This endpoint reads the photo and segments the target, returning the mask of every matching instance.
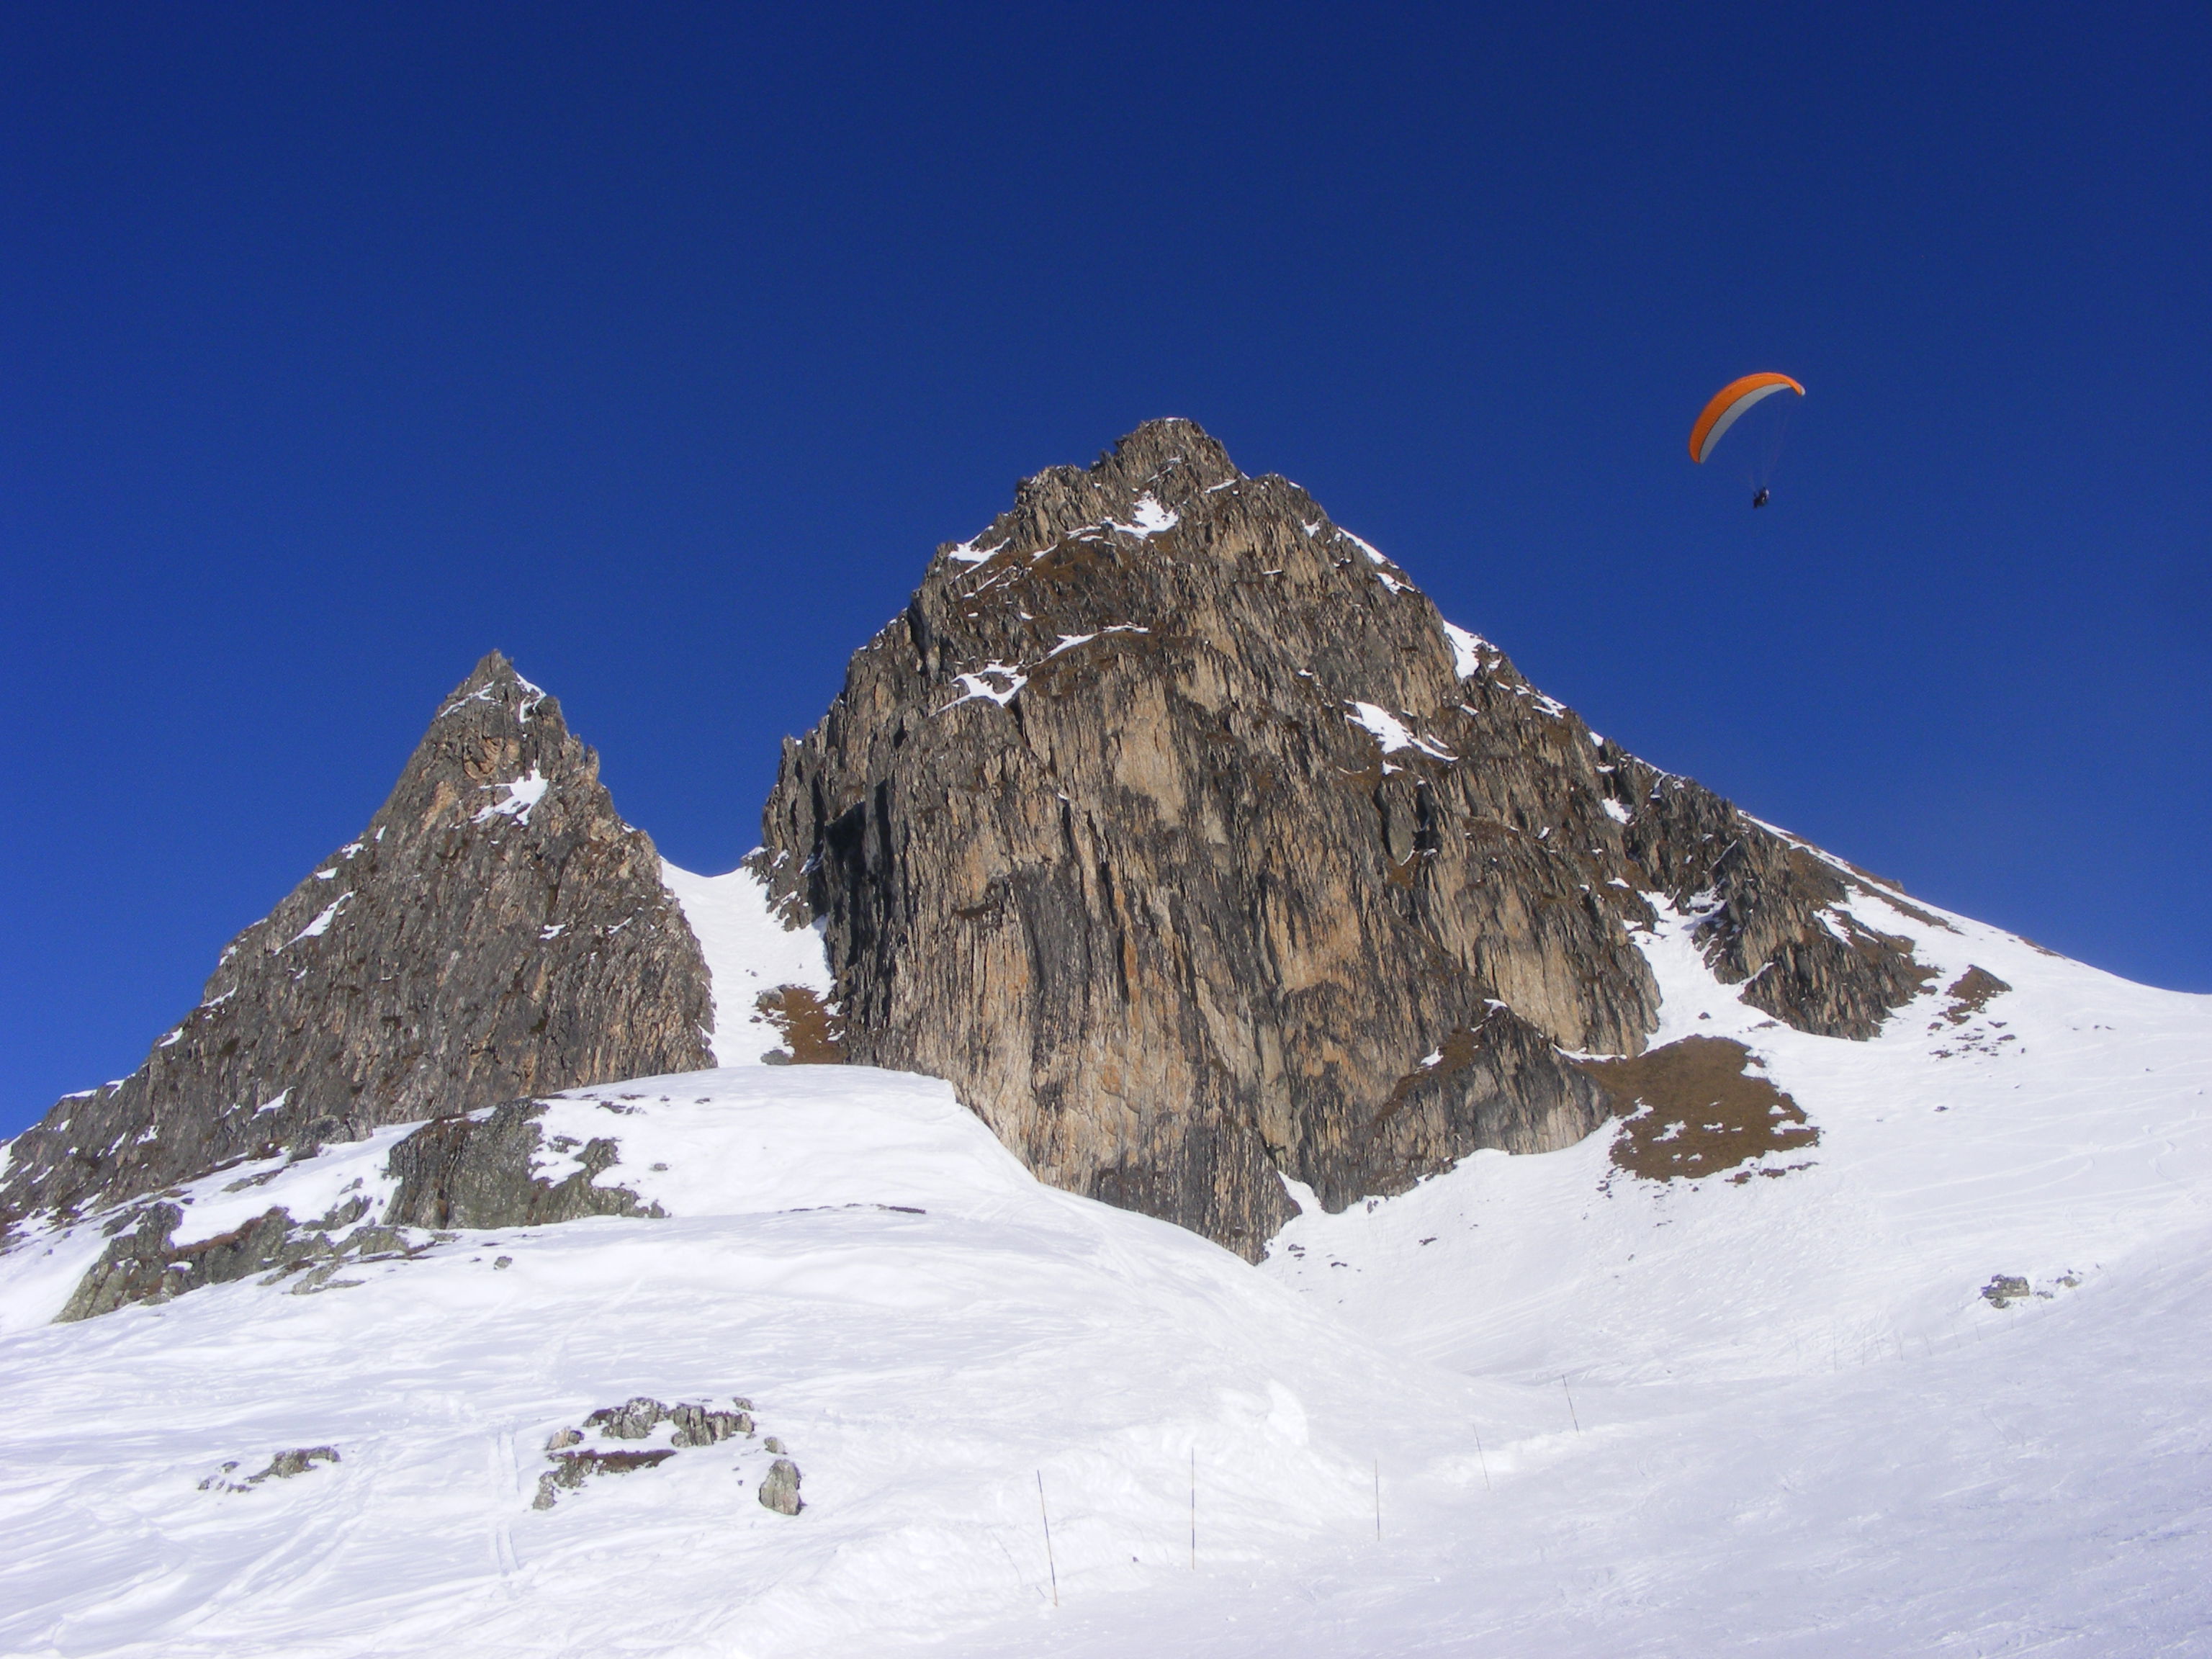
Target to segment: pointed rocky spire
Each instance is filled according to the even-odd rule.
[[[597,756],[567,729],[558,703],[492,652],[440,707],[386,804],[359,836],[325,860],[269,915],[226,948],[201,1000],[122,1082],[64,1100],[9,1146],[0,1188],[0,1218],[117,1200],[163,1188],[238,1159],[363,1134],[376,1126],[470,1110],[525,1094],[713,1064],[702,1030],[711,1024],[709,981],[696,939],[665,888],[651,839],[622,822],[599,777]]]

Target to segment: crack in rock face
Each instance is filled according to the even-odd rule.
[[[492,653],[441,707],[386,802],[360,836],[331,854],[269,915],[227,947],[200,1002],[127,1079],[62,1102],[13,1142],[0,1189],[0,1228],[40,1210],[69,1217],[171,1187],[232,1163],[361,1138],[374,1127],[475,1109],[528,1094],[713,1065],[702,1030],[711,1024],[708,975],[696,939],[661,881],[659,860],[648,837],[622,822],[599,777],[598,757],[568,731],[557,703]]]
[[[1804,1031],[1863,1039],[1923,984],[1908,948],[1838,907],[1884,886],[1625,752],[1526,683],[1494,645],[1446,623],[1407,575],[1285,478],[1243,475],[1218,443],[1188,421],[1145,425],[1090,468],[1056,467],[1020,483],[1012,507],[970,541],[941,546],[904,612],[858,652],[823,721],[785,747],[755,864],[792,925],[822,924],[851,1060],[943,1076],[1032,1170],[1054,1184],[1181,1223],[1255,1260],[1293,1209],[1283,1177],[1308,1184],[1328,1209],[1407,1188],[1483,1146],[1535,1152],[1571,1144],[1608,1117],[1608,1092],[1562,1053],[1633,1055],[1656,1025],[1658,990],[1633,935],[1656,921],[1650,895],[1697,912],[1707,963],[1749,1002]]]

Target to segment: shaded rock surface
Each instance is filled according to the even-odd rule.
[[[131,1304],[163,1302],[195,1289],[265,1274],[264,1284],[276,1284],[298,1273],[291,1286],[296,1292],[312,1292],[332,1285],[335,1273],[348,1263],[410,1255],[416,1248],[400,1231],[376,1223],[359,1224],[371,1206],[368,1199],[358,1195],[342,1200],[321,1217],[298,1223],[283,1206],[274,1206],[243,1225],[205,1239],[179,1245],[173,1241],[185,1213],[175,1203],[158,1201],[122,1212],[115,1220],[116,1235],[76,1286],[55,1322],[71,1322],[96,1316]]]
[[[663,885],[651,840],[622,822],[599,777],[597,756],[568,732],[557,705],[493,653],[441,706],[387,801],[366,828],[225,951],[200,1003],[121,1083],[64,1101],[13,1143],[0,1188],[0,1225],[37,1210],[70,1211],[156,1191],[234,1161],[362,1135],[376,1126],[470,1110],[531,1093],[709,1065],[710,982],[696,939]]]
[[[348,1264],[412,1256],[427,1245],[453,1237],[443,1229],[531,1226],[598,1215],[660,1216],[628,1188],[599,1179],[617,1163],[617,1143],[611,1139],[545,1140],[539,1120],[548,1109],[540,1101],[505,1102],[489,1111],[433,1121],[393,1144],[386,1169],[397,1183],[380,1218],[367,1221],[373,1200],[360,1193],[344,1196],[321,1217],[300,1222],[282,1205],[218,1236],[183,1244],[173,1242],[185,1212],[165,1199],[122,1209],[107,1225],[112,1241],[76,1288],[56,1322],[94,1317],[133,1303],[166,1301],[194,1289],[265,1273],[264,1285],[290,1280],[295,1294],[356,1283],[333,1277]]]
[[[858,652],[824,720],[785,748],[757,863],[792,922],[823,921],[850,1059],[942,1076],[1043,1179],[1192,1227],[1251,1257],[1291,1211],[1280,1176],[1308,1183],[1329,1208],[1404,1188],[1481,1146],[1539,1152],[1577,1139],[1607,1115],[1607,1093],[1559,1051],[1634,1054],[1656,1025],[1657,990],[1629,932],[1653,920],[1648,893],[1705,913],[1698,934],[1714,970],[1778,1018],[1810,1032],[1864,1038],[1923,983],[1908,951],[1832,907],[1873,880],[1750,819],[1710,791],[1640,763],[1529,685],[1489,642],[1447,625],[1403,573],[1281,477],[1246,477],[1198,427],[1171,420],[1144,426],[1090,468],[1055,467],[1018,485],[1013,506],[970,543],[940,546],[905,611]]]
[[[800,1471],[790,1458],[779,1456],[772,1464],[759,1489],[758,1500],[762,1505],[779,1514],[795,1516],[801,1510]]]
[[[547,1109],[543,1103],[526,1100],[504,1103],[488,1112],[432,1121],[395,1144],[386,1167],[399,1182],[386,1212],[387,1224],[432,1228],[500,1228],[550,1224],[596,1215],[661,1215],[659,1206],[644,1206],[635,1193],[617,1184],[596,1184],[617,1159],[617,1143],[611,1138],[547,1146],[538,1121]],[[547,1152],[573,1159],[574,1168],[556,1182],[538,1172],[538,1159]]]
[[[599,1450],[568,1451],[552,1455],[555,1468],[541,1474],[532,1507],[542,1510],[554,1508],[560,1491],[578,1489],[592,1476],[604,1474],[622,1474],[656,1467],[676,1455],[671,1449],[599,1452]]]

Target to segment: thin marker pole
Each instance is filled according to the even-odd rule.
[[[1564,1373],[1561,1379],[1563,1389],[1565,1394],[1576,1433],[1579,1436],[1581,1432],[1579,1426],[1578,1415],[1576,1411],[1572,1399],[1571,1388]]]
[[[1379,1463],[1378,1458],[1374,1461],[1374,1486],[1376,1534],[1378,1543],[1382,1540],[1382,1510],[1380,1498]]]
[[[1487,1472],[1486,1457],[1480,1441],[1479,1429],[1474,1431],[1475,1443],[1477,1446],[1478,1455],[1485,1480],[1486,1492],[1492,1490],[1490,1478]]]
[[[1195,1497],[1195,1451],[1194,1445],[1190,1453],[1190,1570],[1195,1571],[1196,1513]]]
[[[1048,1514],[1046,1510],[1044,1490],[1040,1469],[1036,1474],[1040,1504],[1040,1510],[1048,1555],[1048,1571],[1051,1577],[1053,1604],[1056,1608],[1059,1605],[1056,1577],[1056,1565],[1054,1561],[1049,1528]]]

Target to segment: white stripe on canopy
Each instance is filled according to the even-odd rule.
[[[1696,459],[1702,464],[1721,438],[1741,415],[1761,400],[1777,392],[1794,390],[1787,382],[1770,384],[1756,387],[1742,395],[1722,414],[1707,434]]]

